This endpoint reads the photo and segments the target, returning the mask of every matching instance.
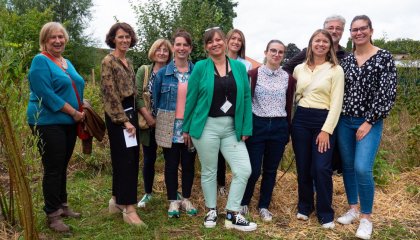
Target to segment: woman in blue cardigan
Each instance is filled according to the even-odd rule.
[[[42,52],[33,58],[29,72],[30,96],[27,111],[27,120],[33,134],[39,137],[38,145],[44,170],[42,186],[44,198],[44,210],[47,215],[48,224],[51,229],[58,232],[66,232],[71,229],[63,222],[62,217],[68,217],[79,218],[81,214],[72,211],[68,206],[68,200],[66,187],[67,177],[67,168],[73,152],[77,137],[76,130],[77,122],[83,121],[85,117],[80,105],[83,98],[84,81],[69,60],[61,57],[69,38],[68,33],[60,23],[54,22],[48,22],[41,28],[39,44]]]
[[[201,182],[206,206],[208,210],[204,222],[204,227],[211,228],[216,226],[217,216],[217,183],[216,178],[217,174],[218,152],[221,151],[230,166],[233,176],[227,201],[225,227],[237,229],[243,231],[251,231],[256,230],[257,224],[248,221],[239,213],[240,205],[251,170],[250,162],[244,141],[252,134],[252,120],[251,97],[247,74],[244,65],[236,60],[228,59],[225,54],[226,45],[223,32],[218,28],[212,28],[205,31],[203,39],[205,48],[209,56],[207,59],[197,62],[189,80],[186,104],[184,116],[183,134],[186,144],[192,140],[197,150],[201,164]]]

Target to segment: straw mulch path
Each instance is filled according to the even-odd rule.
[[[305,222],[296,219],[297,207],[297,179],[295,173],[286,173],[283,178],[279,179],[283,173],[279,170],[270,210],[274,215],[273,222],[269,223],[264,223],[260,221],[257,208],[257,201],[259,193],[259,181],[257,184],[252,201],[250,205],[251,216],[259,225],[258,231],[265,235],[273,238],[290,239],[353,239],[358,226],[358,222],[353,224],[344,226],[336,222],[336,226],[334,230],[327,230],[320,227],[315,214],[311,214],[309,221]],[[418,190],[420,187],[420,168],[417,168],[412,171],[395,175],[389,186],[382,188],[377,187],[375,190],[375,198],[372,218],[374,225],[374,239],[383,239],[378,235],[381,229],[389,228],[397,223],[403,227],[414,235],[420,236],[420,194]],[[346,212],[348,207],[342,177],[334,175],[333,180],[334,184],[333,207],[335,211],[335,218]],[[194,188],[199,189],[200,194],[193,194],[193,202],[197,203],[200,213],[205,212],[204,205],[204,200],[201,194],[200,180],[196,178]],[[225,206],[226,199],[219,197],[218,207],[220,209]],[[417,188],[417,193],[412,193],[407,190],[411,186]],[[227,181],[228,183],[231,177],[228,172]]]

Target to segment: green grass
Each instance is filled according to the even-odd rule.
[[[166,192],[163,187],[162,176],[163,162],[159,159],[156,166],[159,180],[155,187],[159,190],[146,208],[136,210],[142,219],[148,225],[147,229],[134,227],[123,222],[121,214],[108,214],[108,201],[111,195],[111,175],[109,171],[77,170],[71,173],[68,181],[69,203],[75,210],[83,213],[83,217],[79,219],[66,219],[65,222],[70,225],[72,230],[72,234],[61,234],[51,231],[45,224],[45,215],[42,210],[42,197],[37,196],[35,206],[38,218],[38,229],[45,239],[102,239],[106,240],[117,239],[235,239],[354,239],[357,223],[347,226],[337,224],[334,230],[321,229],[313,214],[308,222],[300,222],[295,220],[293,206],[290,214],[275,212],[275,217],[273,223],[264,223],[260,221],[255,210],[251,218],[259,224],[256,232],[245,233],[234,230],[225,230],[224,225],[224,214],[219,214],[218,225],[213,229],[207,229],[203,227],[204,209],[199,179],[197,176],[193,189],[193,202],[199,211],[198,216],[190,217],[183,213],[179,219],[171,219],[167,217],[167,209]],[[382,218],[379,222],[374,222],[373,239],[419,239],[418,223],[406,220],[401,216],[395,220]],[[335,203],[336,216],[346,210]],[[412,189],[418,189],[418,185],[412,184],[407,187],[407,193],[412,194]],[[140,177],[139,186],[139,198],[143,192],[142,181]],[[297,196],[290,196],[290,203],[294,206]],[[285,184],[290,180],[281,179]],[[341,198],[344,196],[338,195],[333,198]],[[41,194],[40,188],[35,194]],[[223,206],[220,200],[219,207]],[[377,212],[379,219],[381,214]]]
[[[111,185],[111,177],[109,173],[96,174],[85,172],[77,172],[68,180],[69,202],[74,209],[83,213],[82,219],[66,219],[65,222],[71,226],[72,234],[58,234],[48,229],[45,223],[45,216],[41,209],[43,204],[38,202],[38,217],[39,215],[38,227],[41,233],[49,239],[143,239],[268,239],[268,237],[260,233],[244,233],[236,231],[223,229],[224,216],[220,215],[218,225],[215,229],[207,229],[203,227],[202,221],[205,213],[201,210],[198,216],[190,217],[183,213],[179,219],[171,219],[167,217],[167,208],[166,193],[156,193],[151,203],[146,209],[138,209],[137,212],[143,220],[148,225],[147,229],[139,228],[129,225],[123,222],[121,214],[108,214],[108,201],[111,195],[110,187]]]

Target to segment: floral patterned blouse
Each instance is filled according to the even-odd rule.
[[[252,104],[252,110],[254,114],[260,117],[286,117],[287,115],[285,107],[286,105],[286,93],[288,86],[289,75],[281,67],[273,71],[269,69],[266,65],[262,65],[258,70],[258,81],[256,82],[255,93]]]
[[[376,54],[370,57],[360,68],[353,53],[346,57],[341,64],[344,70],[345,76],[345,81],[344,96],[342,112],[343,115],[357,117],[364,117],[368,123],[374,124],[377,121],[386,117],[394,104],[396,96],[397,74],[395,63],[390,52],[380,49]]]
[[[101,86],[102,96],[104,104],[104,108],[107,115],[111,118],[112,122],[117,123],[123,123],[129,120],[124,111],[123,107],[121,103],[126,97],[135,96],[136,92],[135,81],[135,74],[132,63],[128,60],[128,68],[118,58],[111,54],[109,54],[102,60],[101,73]]]

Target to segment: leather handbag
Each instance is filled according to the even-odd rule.
[[[148,92],[149,75],[149,71],[150,73],[149,67],[145,65],[145,71],[144,76],[142,89],[142,93],[141,93],[147,110],[151,110],[151,105],[150,103],[151,99],[151,95],[149,91]],[[138,113],[138,124],[140,129],[145,130],[143,129],[148,129],[149,127],[146,120],[143,115],[139,112]]]

